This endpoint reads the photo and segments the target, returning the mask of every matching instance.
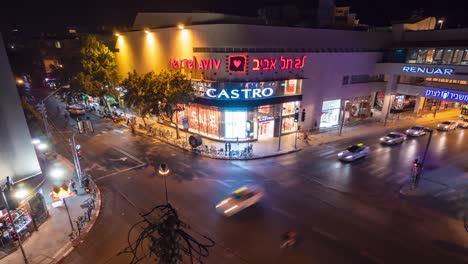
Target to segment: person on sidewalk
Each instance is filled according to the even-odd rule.
[[[76,183],[75,183],[74,179],[70,179],[70,190],[76,194],[78,194],[76,187]]]
[[[308,133],[305,129],[303,132],[303,138],[304,142],[308,143],[309,138],[308,137]]]

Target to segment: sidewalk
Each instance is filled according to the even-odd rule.
[[[278,137],[265,140],[250,142],[231,142],[231,150],[237,151],[241,151],[251,143],[253,146],[252,156],[248,157],[231,157],[223,155],[209,154],[202,152],[202,156],[218,159],[235,159],[239,160],[254,159],[258,159],[277,156],[299,151],[306,148],[344,139],[374,135],[381,135],[390,130],[404,129],[416,124],[424,125],[436,121],[442,121],[448,119],[457,119],[460,113],[458,108],[449,110],[438,112],[435,119],[432,114],[417,118],[410,118],[415,115],[405,116],[392,115],[387,122],[386,127],[382,122],[366,123],[360,125],[344,126],[340,137],[339,132],[339,128],[327,131],[314,131],[309,134],[309,139],[306,143],[301,139],[302,133],[297,132],[297,142],[295,147],[296,132],[281,136],[281,147],[279,147],[279,141]],[[157,122],[151,118],[146,118],[147,125],[170,132],[173,136],[168,138],[157,136],[156,138],[164,142],[189,151],[188,143],[185,147],[181,142],[183,142],[192,135],[197,135],[192,133],[179,130],[180,140],[175,140],[176,131],[175,127],[164,125]],[[212,140],[203,136],[203,146],[207,145],[209,149],[213,146],[213,148],[225,150],[225,143]],[[127,113],[126,117],[133,116],[137,117],[137,124],[135,127],[135,132],[149,136],[147,130],[140,129],[139,124],[144,125],[140,117]]]
[[[53,181],[48,174],[44,184],[39,188],[39,192],[44,196],[49,213],[48,219],[34,232],[23,243],[24,250],[30,264],[39,263],[43,264],[50,263],[57,263],[72,251],[74,243],[79,243],[90,230],[99,214],[101,203],[101,194],[96,187],[96,209],[92,212],[91,220],[83,230],[81,236],[73,241],[70,240],[69,235],[72,231],[66,210],[63,206],[56,208],[52,207],[52,201],[49,195],[52,189]],[[79,190],[79,195],[74,197],[66,198],[66,201],[74,227],[76,228],[75,220],[86,211],[79,206],[87,199],[92,196]],[[68,183],[73,174],[74,165],[60,155],[57,160],[62,166],[65,171],[64,178]],[[12,264],[24,263],[22,254],[19,248],[16,251],[0,260],[1,263]]]

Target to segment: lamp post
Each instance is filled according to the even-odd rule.
[[[5,195],[5,188],[6,190],[7,186],[2,186],[0,189],[1,189],[3,201],[6,207],[7,212],[9,219],[14,231],[17,235],[19,246],[23,256],[24,263],[27,264],[29,263],[25,252],[23,247],[21,237],[19,233],[18,233],[13,219],[11,215],[8,202]]]
[[[167,189],[166,176],[170,171],[166,163],[161,163],[158,170],[159,174],[163,176],[164,180],[165,193],[166,203],[168,203],[168,196]]]
[[[423,170],[426,158],[428,152],[432,137],[433,133],[432,129],[430,130],[429,131],[429,137],[426,146],[423,156],[422,162],[421,163],[421,167],[419,172],[416,176],[415,179],[414,186],[416,189],[420,178],[422,175],[422,170]]]

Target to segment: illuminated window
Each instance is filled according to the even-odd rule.
[[[434,55],[433,59],[433,63],[440,63],[442,59],[442,55],[444,50],[442,49],[437,49]]]
[[[454,51],[456,52],[455,53],[453,57],[452,64],[460,64],[461,61],[463,57],[463,52],[465,51],[458,49]]]
[[[237,112],[225,111],[225,138],[227,139],[246,138],[246,129],[247,113],[245,112]]]
[[[61,44],[60,41],[57,40],[54,42],[55,48],[60,49],[61,48]]]
[[[446,49],[443,54],[442,60],[442,64],[450,64],[453,53],[454,53],[453,49]]]
[[[427,54],[427,50],[425,49],[422,49],[418,50],[417,56],[416,63],[425,63]]]
[[[430,64],[431,63],[433,62],[434,52],[435,54],[435,49],[428,49],[426,59],[426,63]]]

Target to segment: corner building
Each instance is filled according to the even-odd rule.
[[[323,128],[339,124],[342,107],[347,100],[362,115],[370,115],[370,102],[378,91],[385,92],[384,76],[373,73],[375,63],[382,59],[382,48],[392,41],[389,32],[366,32],[237,24],[208,24],[187,26],[183,29],[176,27],[142,30],[121,33],[116,42],[116,56],[120,71],[123,76],[134,69],[141,73],[166,69],[181,70],[192,80],[198,96],[194,102],[178,115],[178,120],[181,127],[186,117],[190,131],[213,139],[246,141],[271,139],[278,136],[281,115],[282,134],[295,132],[300,125],[302,129]],[[294,114],[298,110],[300,114],[299,123],[294,122]],[[302,122],[303,110],[306,116]]]
[[[468,29],[435,30],[435,24],[427,23],[435,19],[428,18],[421,21],[403,22],[392,26],[392,31],[359,31],[270,26],[266,25],[210,23],[179,27],[150,28],[122,33],[118,38],[116,45],[119,70],[125,76],[134,69],[141,73],[166,69],[181,70],[191,79],[197,92],[197,99],[178,116],[178,121],[181,126],[188,123],[190,131],[213,139],[246,141],[265,140],[297,131],[298,127],[302,130],[324,129],[367,119],[379,120],[406,114],[413,117],[422,113],[432,113],[449,108],[461,108],[461,113],[468,115]],[[151,25],[152,16],[146,16],[147,21],[143,21],[137,16],[136,24],[141,28],[143,24]],[[299,111],[299,121],[295,122],[294,113]]]

